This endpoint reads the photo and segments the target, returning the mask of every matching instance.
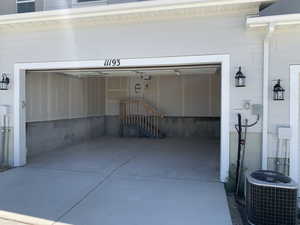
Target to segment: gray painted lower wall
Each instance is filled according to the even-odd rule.
[[[72,119],[50,121],[36,122],[31,122],[26,124],[26,132],[28,155],[29,157],[38,154],[42,152],[49,151],[76,143],[79,143],[86,140],[102,136],[104,135],[104,116],[100,116],[98,117],[92,117]]]
[[[220,118],[216,117],[167,117],[161,121],[161,129],[167,136],[174,137],[194,137],[215,138],[219,138],[220,136]]]
[[[195,137],[216,138],[220,138],[220,118],[204,117],[165,117],[160,123],[160,129],[169,137]],[[105,134],[109,136],[119,136],[120,121],[118,116],[105,116]]]
[[[120,121],[118,116],[102,116],[98,117],[93,117],[70,119],[48,121],[36,122],[28,122],[26,126],[28,157],[47,151],[49,151],[68,146],[69,145],[79,143],[86,140],[103,136],[103,135],[112,136],[119,136]],[[176,117],[167,117],[161,122],[160,127],[163,132],[168,136],[173,137],[196,137],[219,138],[220,134],[220,122],[219,118],[198,118]]]
[[[120,124],[120,120],[118,116],[105,116],[105,135],[110,136],[119,136],[120,132],[119,134]]]

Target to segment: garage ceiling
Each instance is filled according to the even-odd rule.
[[[170,68],[149,68],[151,69],[144,68],[122,69],[116,69],[112,70],[106,69],[96,69],[80,70],[82,69],[74,70],[67,70],[35,71],[31,72],[41,73],[45,72],[50,73],[48,72],[58,73],[62,75],[69,76],[73,76],[78,78],[97,77],[116,77],[139,76],[170,76],[193,75],[210,74],[214,74],[220,69],[220,65],[209,65],[205,66],[182,67]]]

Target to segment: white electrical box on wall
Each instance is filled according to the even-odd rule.
[[[291,131],[290,127],[278,127],[278,138],[281,139],[291,139]]]

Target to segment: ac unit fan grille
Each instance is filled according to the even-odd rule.
[[[263,186],[257,185],[250,183],[247,179],[247,208],[248,218],[249,222],[255,225],[296,225],[296,216],[295,218],[297,207],[297,190],[295,189],[281,188],[269,186]]]

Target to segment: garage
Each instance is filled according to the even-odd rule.
[[[2,179],[3,183],[14,187],[13,180],[18,179],[23,183],[23,189],[12,188],[12,193],[16,199],[22,199],[26,204],[10,205],[11,198],[3,196],[2,201],[8,203],[2,212],[2,217],[15,219],[17,214],[21,222],[35,222],[39,224],[99,224],[99,220],[104,224],[143,224],[146,220],[150,224],[182,224],[188,220],[190,224],[197,224],[201,220],[208,224],[232,224],[223,183],[227,179],[229,164],[228,139],[229,117],[226,91],[228,87],[228,56],[184,57],[133,59],[121,59],[121,66],[107,65],[107,60],[99,61],[68,62],[25,64],[16,64],[14,83],[16,87],[15,100],[21,104],[16,104],[14,123],[17,128],[14,133],[15,141],[14,162],[16,166],[25,166],[8,172]],[[24,196],[24,190],[33,194]]]
[[[289,170],[291,178],[298,180],[298,127],[298,80],[299,70],[297,29],[298,17],[278,10],[285,1],[253,0],[220,1],[214,0],[127,1],[111,0],[67,0],[68,4],[56,4],[55,8],[38,0],[19,0],[11,4],[9,0],[3,0],[0,20],[1,38],[0,119],[2,154],[3,171],[0,181],[1,201],[0,218],[28,224],[99,225],[134,224],[138,225],[177,224],[231,224],[224,186],[233,187],[236,169],[242,164],[243,170],[249,172],[259,169],[277,169],[279,162],[290,163]],[[236,127],[240,117],[242,124],[258,122],[245,131],[244,141]],[[30,4],[30,13],[14,14],[18,8]],[[239,163],[240,149],[244,152]],[[281,130],[285,130],[287,135],[282,135]],[[279,154],[282,149],[285,154]]]
[[[75,145],[98,138],[120,138],[124,140],[129,138],[139,141],[146,137],[153,142],[153,146],[160,141],[171,144],[165,149],[172,149],[172,139],[176,142],[185,139],[190,139],[189,143],[195,143],[191,149],[197,150],[199,143],[212,145],[202,149],[204,157],[211,154],[214,169],[210,171],[215,175],[210,177],[215,180],[227,181],[229,166],[229,124],[228,99],[229,90],[228,56],[199,56],[137,59],[122,59],[122,66],[107,65],[107,61],[112,62],[119,62],[115,60],[24,64],[16,64],[16,74],[14,82],[16,86],[15,101],[21,103],[15,105],[16,114],[14,121],[16,128],[14,134],[15,145],[13,158],[15,166],[26,165],[31,159],[56,150]],[[202,163],[203,169],[208,167]],[[102,63],[105,67],[99,67]],[[137,145],[136,149],[142,148]]]
[[[28,71],[26,71],[26,136],[28,164],[41,167],[46,166],[57,169],[68,169],[78,171],[84,170],[97,171],[110,168],[110,158],[103,160],[101,150],[112,156],[127,147],[128,156],[124,155],[126,159],[139,156],[133,164],[129,163],[128,168],[124,167],[128,175],[138,175],[142,177],[151,177],[157,175],[161,178],[190,179],[219,180],[220,142],[220,109],[221,85],[220,65],[202,65],[177,67],[106,70],[91,69],[87,70]],[[98,156],[89,157],[89,149],[93,149],[92,153]],[[83,164],[77,162],[79,158]]]

